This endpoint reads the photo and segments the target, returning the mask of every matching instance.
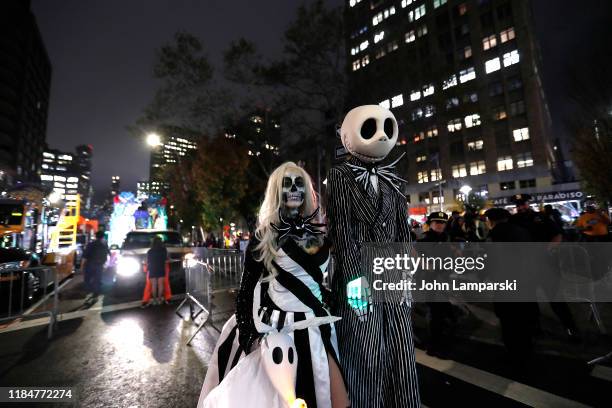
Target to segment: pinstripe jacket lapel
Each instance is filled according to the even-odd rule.
[[[342,192],[353,197],[347,201],[360,204],[353,207],[353,214],[361,221],[367,224],[372,224],[376,218],[378,212],[372,203],[363,187],[358,183],[355,180],[352,170],[346,165],[343,164],[336,167],[343,173],[343,175],[347,178],[349,183],[352,187],[350,191]],[[381,195],[379,194],[378,202],[380,203]]]

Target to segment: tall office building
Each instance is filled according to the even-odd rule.
[[[120,190],[120,176],[112,176],[111,185],[111,196],[115,196],[115,195],[119,194]]]
[[[93,154],[93,149],[91,145],[80,145],[76,147],[76,154],[74,157],[74,167],[79,176],[79,185],[78,190],[82,200],[82,208],[89,210],[91,207],[91,203],[93,196],[93,189],[91,181],[92,162]]]
[[[169,127],[165,127],[159,135],[159,142],[156,146],[152,146],[150,156],[149,186],[149,193],[165,195],[169,187],[168,183],[165,180],[165,172],[168,167],[174,164],[179,163],[182,157],[197,149],[197,145],[195,141],[195,135],[187,134],[185,130],[179,128]]]
[[[48,149],[43,152],[42,174],[40,176],[41,184],[59,195],[60,198],[69,202],[75,200],[79,192],[79,174],[74,165],[75,159],[74,154],[52,149]]]
[[[554,147],[551,142],[550,119],[541,81],[540,56],[534,32],[531,7],[529,0],[349,0],[346,8],[347,50],[350,87],[347,105],[379,104],[392,110],[399,122],[399,139],[395,154],[405,151],[407,155],[401,168],[402,176],[409,181],[406,191],[412,207],[438,209],[441,203],[447,208],[459,203],[468,191],[503,204],[514,193],[543,194],[557,190],[554,185],[557,165]]]
[[[30,10],[30,0],[5,0],[0,3],[0,184],[9,185],[18,181],[38,181],[40,175],[42,156],[45,145],[48,107],[51,76],[51,66],[34,16]]]

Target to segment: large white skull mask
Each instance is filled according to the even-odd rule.
[[[364,105],[355,108],[348,112],[344,119],[341,128],[341,139],[344,146],[352,155],[366,162],[377,162],[383,160],[395,146],[398,136],[398,127],[396,119],[391,111],[378,105]]]

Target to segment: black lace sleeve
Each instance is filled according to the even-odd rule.
[[[236,317],[239,333],[239,342],[243,350],[248,354],[254,341],[258,338],[259,335],[255,327],[252,314],[254,291],[256,285],[263,273],[264,269],[263,263],[255,259],[254,248],[257,244],[256,240],[252,239],[245,252],[244,270],[241,279],[240,288],[236,300]]]

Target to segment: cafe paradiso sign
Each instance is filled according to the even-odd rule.
[[[553,192],[545,193],[539,193],[531,194],[532,198],[532,202],[555,202],[560,201],[581,200],[587,197],[582,191],[576,190],[572,190],[570,191]],[[512,196],[503,197],[494,199],[493,200],[494,205],[512,205]]]

